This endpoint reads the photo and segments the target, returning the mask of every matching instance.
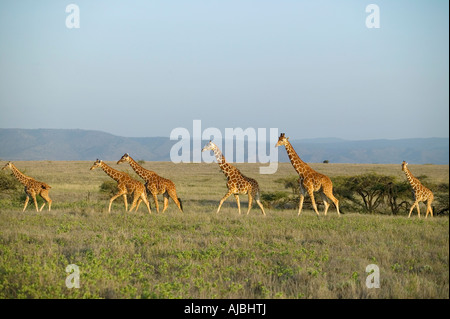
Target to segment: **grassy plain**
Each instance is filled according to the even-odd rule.
[[[92,162],[42,162],[15,162],[16,166],[27,174],[52,185],[53,210],[36,213],[31,204],[22,214],[22,203],[8,203],[4,198],[0,203],[0,298],[449,298],[449,217],[438,217],[425,219],[348,213],[338,219],[332,206],[327,217],[317,218],[313,212],[306,209],[299,218],[294,210],[266,210],[267,216],[263,217],[255,204],[249,216],[237,214],[237,207],[232,197],[226,201],[220,214],[215,214],[219,199],[226,193],[225,179],[216,164],[177,164],[162,162],[148,162],[143,165],[174,181],[185,209],[181,215],[172,201],[166,214],[157,214],[153,208],[150,216],[142,206],[138,212],[125,213],[122,199],[116,199],[112,213],[107,213],[108,198],[98,192],[100,184],[110,178],[100,170],[89,171]],[[355,175],[372,172],[405,178],[399,165],[312,164],[313,168],[330,176]],[[259,175],[259,164],[237,164],[243,173],[258,180],[263,192],[278,191],[282,185],[273,181],[296,174],[289,163],[281,163],[275,175]],[[415,176],[425,175],[436,183],[449,181],[449,165],[409,165]],[[80,270],[80,288],[68,289],[65,283],[68,274],[65,270],[68,264],[76,264]],[[366,288],[366,267],[374,263],[380,268],[380,288]],[[135,175],[128,165],[108,163],[117,168]],[[241,205],[245,212],[247,197],[242,195]]]

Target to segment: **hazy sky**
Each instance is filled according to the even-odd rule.
[[[360,0],[301,1],[227,0],[84,1],[80,0],[56,1],[24,1],[2,0],[0,4],[0,128],[74,128],[100,130],[123,136],[169,136],[173,128],[182,127],[192,130],[193,120],[202,120],[202,128],[275,128],[294,139],[324,137],[335,137],[355,140],[360,139],[431,137],[449,137],[449,4],[447,0],[396,1]],[[66,25],[66,6],[71,3],[78,5],[80,12],[80,28],[69,29]],[[380,10],[380,28],[366,28],[366,5],[376,3]]]

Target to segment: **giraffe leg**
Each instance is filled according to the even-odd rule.
[[[420,217],[420,211],[418,205],[419,207],[418,203],[417,199],[411,207],[410,210],[408,217],[409,219],[414,208],[415,207],[417,207],[418,215],[419,213],[419,219]]]
[[[248,206],[247,215],[248,215],[252,207],[253,199],[253,198],[249,193],[248,198]]]
[[[302,210],[304,199],[304,197],[306,193],[305,189],[301,181],[299,181],[299,185],[300,195],[299,205],[298,216],[300,215]]]
[[[253,197],[254,197],[257,204],[260,208],[264,216],[266,215],[264,209],[264,208],[260,200],[260,194],[258,190],[254,195]]]
[[[159,206],[158,201],[157,194],[156,190],[152,192],[152,195],[154,200],[157,213],[159,213]]]
[[[324,211],[324,216],[328,215],[327,214],[328,209],[330,205],[326,199],[324,201],[325,210]]]
[[[123,194],[123,197],[125,205],[125,210],[127,213],[128,209],[127,194]]]
[[[133,200],[132,204],[130,208],[130,212],[132,212],[133,208],[136,207],[136,212],[138,207],[137,203],[140,196],[136,191],[134,193]],[[140,205],[140,202],[139,203]]]
[[[428,216],[428,212],[430,212],[432,218],[433,216],[433,212],[432,203],[434,199],[434,197],[432,193],[431,196],[428,197],[427,202],[427,210],[426,217]]]
[[[50,198],[48,194],[48,192],[44,193],[43,196],[41,193],[41,195],[48,203],[49,207],[49,211],[51,211],[52,200]]]
[[[326,211],[327,211],[329,206],[329,202],[327,201],[331,200],[334,204],[336,207],[338,215],[340,218],[339,204],[339,200],[333,195],[332,190],[328,190],[321,193],[323,194],[322,197],[324,197],[325,195],[324,202],[324,203],[328,204],[326,207],[325,214],[326,216]]]
[[[266,215],[265,210],[264,212],[264,208],[260,200],[258,199],[257,198],[256,202],[260,208],[264,216]]]
[[[238,194],[234,194],[234,196],[236,200],[238,208],[238,212],[240,216],[241,213],[240,202],[240,199]]]
[[[109,213],[111,210],[111,206],[113,201],[117,198],[122,195],[125,195],[125,202],[126,200],[126,194],[125,194],[121,192],[115,195],[110,199],[108,211]]]
[[[30,199],[28,195],[27,196],[25,202],[24,209],[23,207],[23,212],[24,212],[28,204],[29,200]]]
[[[409,210],[409,213],[408,218],[412,217],[411,216],[411,214],[414,208],[417,204],[417,201],[415,202],[414,203]]]
[[[318,211],[314,196],[313,190],[312,189],[308,191],[308,193],[311,199],[313,207],[318,217],[320,216]]]
[[[39,212],[38,206],[36,198],[36,195],[34,194],[32,194],[32,196],[36,209],[37,212]]]
[[[304,199],[304,195],[302,194],[300,194],[299,208],[298,212],[298,216],[300,215],[302,210]]]
[[[51,209],[51,205],[52,201],[49,196],[47,190],[43,190],[40,194],[40,195],[49,205],[49,212]],[[46,203],[44,202],[45,203],[41,206],[40,210],[41,212],[44,207]]]
[[[147,198],[146,193],[145,191],[142,195],[141,193],[142,202],[143,200],[146,205],[148,209],[150,215],[151,213],[150,204]]]
[[[415,202],[411,207],[409,213],[408,218],[410,218],[412,211],[415,205]]]
[[[321,194],[320,195],[323,201],[325,209],[324,210],[324,216],[328,215],[327,214],[328,209],[330,205],[328,201],[328,197],[325,195],[323,191],[319,193]]]
[[[424,218],[427,218],[429,213],[431,214],[431,217],[433,217],[433,211],[431,205],[431,201],[429,200],[427,200],[427,206],[426,217]]]
[[[218,209],[216,213],[219,213],[221,207],[223,203],[232,193],[230,190],[221,200],[219,204],[219,205]]]
[[[137,212],[139,207],[142,202],[142,198],[139,198],[137,202],[137,206],[136,207],[135,212]]]
[[[169,195],[167,191],[163,194],[163,209],[162,213],[164,213],[168,206],[169,199]]]
[[[334,197],[334,201],[332,198],[332,200],[334,203],[336,207],[338,216],[340,217],[341,216],[339,208],[339,200],[337,199],[333,196]]]
[[[248,208],[247,215],[248,215],[252,207],[253,199],[253,197],[249,191],[248,196]]]
[[[168,193],[170,197],[175,203],[181,212],[183,212],[183,211],[180,200],[177,196],[176,191],[174,188],[173,190],[169,191],[168,192]]]

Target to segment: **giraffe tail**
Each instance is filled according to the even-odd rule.
[[[48,190],[52,187],[47,184],[43,183],[41,185],[42,190],[43,189],[44,189]]]
[[[178,198],[178,200],[180,204],[181,211],[183,211],[183,207],[182,202],[180,198]]]

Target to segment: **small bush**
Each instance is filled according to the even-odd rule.
[[[14,200],[19,200],[20,197],[23,192],[23,187],[21,183],[17,181],[17,180],[13,175],[5,173],[4,171],[0,171],[0,198],[6,198]]]
[[[287,204],[291,203],[291,199],[288,193],[280,191],[275,192],[263,193],[261,195],[261,199],[264,205],[265,206],[269,208],[286,208]]]
[[[119,189],[118,188],[117,183],[118,182],[109,180],[104,182],[100,185],[100,193],[104,194],[110,197],[118,193]]]

